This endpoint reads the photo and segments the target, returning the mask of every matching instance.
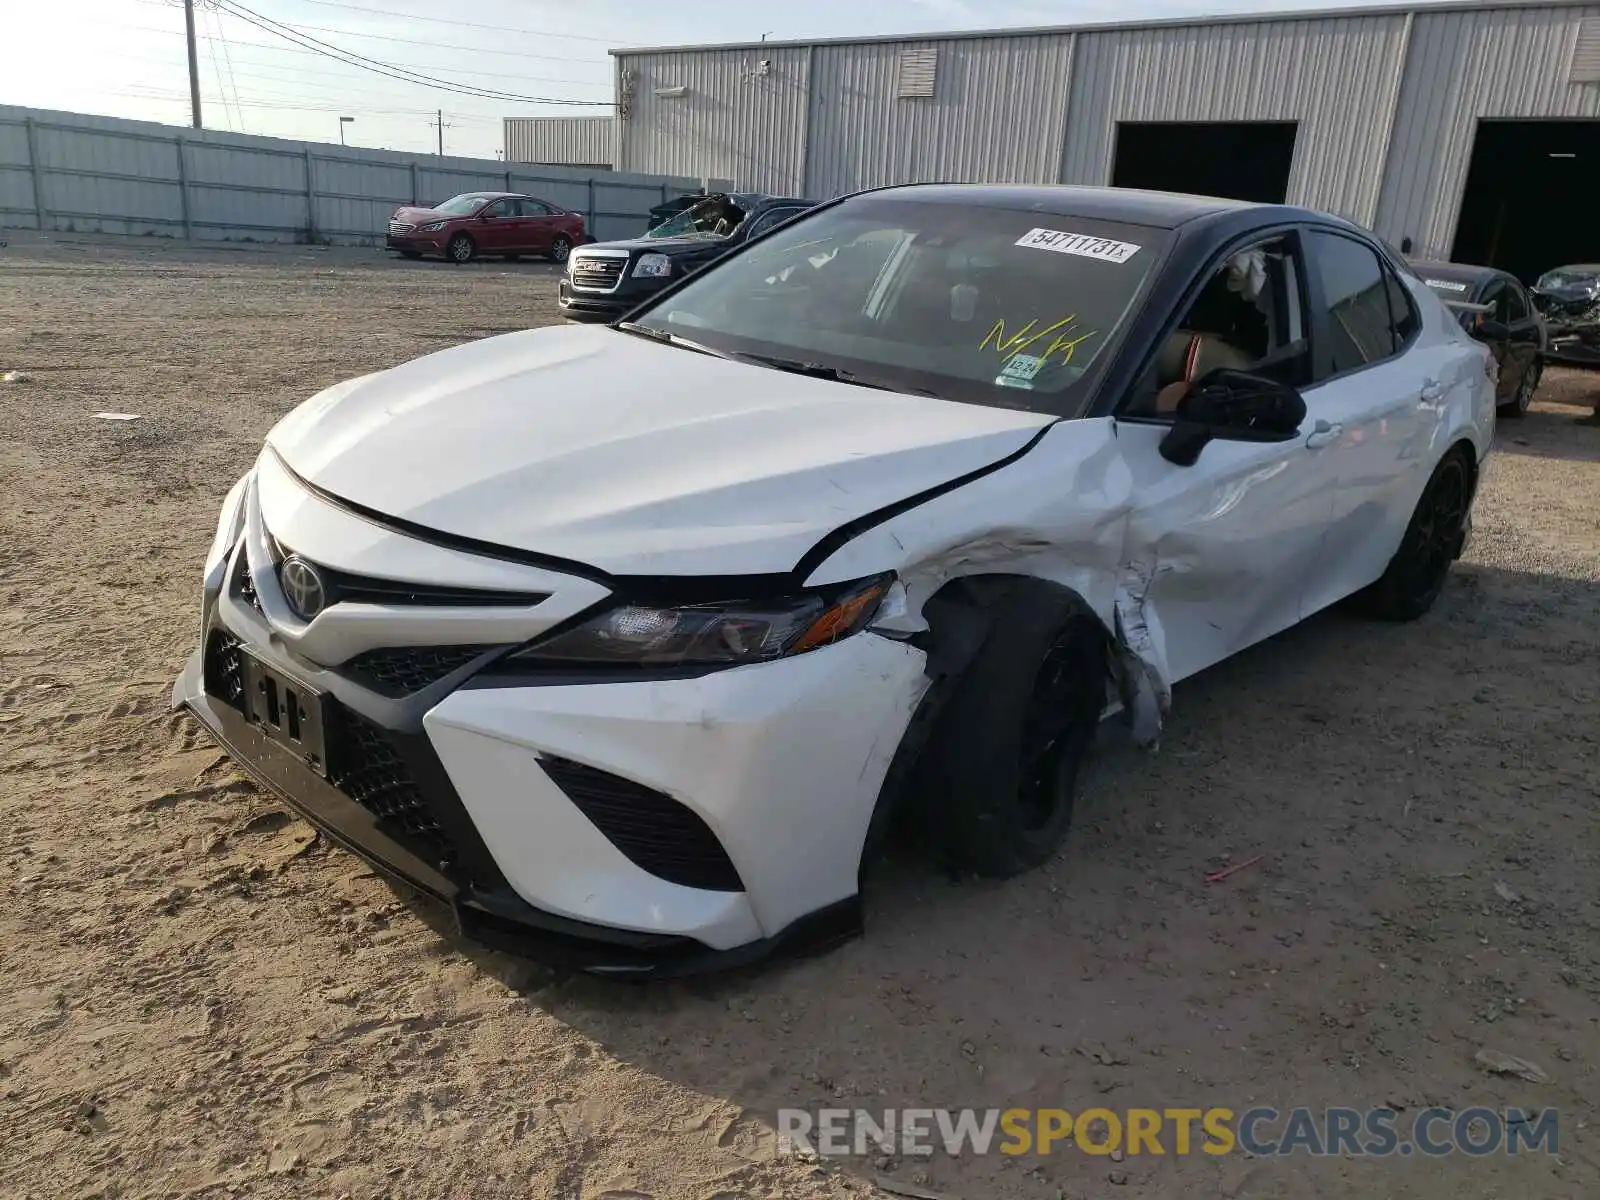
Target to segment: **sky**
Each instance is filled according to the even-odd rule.
[[[418,0],[195,0],[204,125],[209,128],[338,143],[411,151],[436,151],[439,137],[435,112],[442,108],[445,153],[491,158],[501,152],[503,116],[605,115],[612,92],[611,47],[923,33],[942,30],[1078,23],[1362,4],[1356,0],[1143,0],[822,0],[768,7],[755,3],[700,5],[677,0],[479,0],[471,4]],[[187,125],[190,118],[182,0],[57,0],[11,5],[5,23],[8,50],[0,67],[0,103]],[[351,65],[308,45],[308,39],[334,51],[506,95],[496,98],[464,95]],[[300,44],[262,26],[276,24],[294,31]]]

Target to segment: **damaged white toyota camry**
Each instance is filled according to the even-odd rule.
[[[1304,210],[1105,189],[917,185],[864,193],[822,206],[672,287],[613,327],[542,328],[470,343],[326,389],[283,419],[226,500],[204,570],[202,638],[174,693],[245,768],[333,838],[449,904],[470,936],[558,953],[592,970],[645,975],[698,970],[857,930],[861,866],[893,814],[954,866],[1000,876],[1043,862],[1066,836],[1080,764],[1102,715],[1119,710],[1143,740],[1156,735],[1173,684],[1347,596],[1382,618],[1412,619],[1430,608],[1462,546],[1496,411],[1491,358],[1388,249],[1345,221]]]

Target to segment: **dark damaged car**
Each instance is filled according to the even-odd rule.
[[[814,206],[811,200],[751,193],[716,193],[703,199],[656,226],[640,238],[589,245],[569,258],[567,272],[557,287],[561,314],[573,321],[607,322],[622,316],[681,277],[730,252]]]
[[[1600,366],[1600,262],[1559,267],[1542,274],[1532,288],[1533,300],[1549,325],[1550,341],[1547,357],[1552,360],[1575,365]]]

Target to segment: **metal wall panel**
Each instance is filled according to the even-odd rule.
[[[737,188],[791,195],[804,195],[805,129],[809,88],[809,47],[618,56],[619,76],[629,76],[624,115],[619,115],[617,168],[633,172],[714,177],[732,181]],[[679,164],[694,164],[687,172]]]
[[[528,164],[564,164],[578,166],[610,166],[613,162],[614,121],[610,115],[602,116],[569,117],[509,118],[504,119],[504,149],[506,162]]]
[[[1600,85],[1570,84],[1567,71],[1582,21],[1600,19],[1600,7],[1455,12],[1416,14],[1411,35],[1406,78],[1395,117],[1376,229],[1393,243],[1412,237],[1417,253],[1446,256],[1451,249],[1478,122],[1482,118],[1600,118]]]
[[[823,199],[866,187],[917,181],[1052,182],[1057,178],[1072,67],[1074,34],[1021,37],[825,45],[814,48],[805,194]],[[899,98],[901,55],[910,50],[936,54],[933,93],[929,98]]]
[[[0,226],[35,228],[35,188],[44,210],[42,225],[47,229],[286,241],[326,240],[369,244],[381,241],[392,210],[415,199],[428,203],[473,190],[524,190],[591,217],[590,230],[600,237],[629,237],[645,230],[649,208],[666,196],[698,187],[699,180],[558,167],[520,168],[498,161],[434,157],[300,142],[0,105]]]
[[[1061,181],[1105,185],[1111,178],[1118,121],[1208,121],[1293,120],[1299,124],[1287,200],[1334,212],[1368,224],[1376,208],[1390,118],[1400,85],[1407,19],[1404,15],[1285,20],[1082,33],[1076,56]]]

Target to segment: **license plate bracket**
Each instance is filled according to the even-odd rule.
[[[327,706],[322,692],[262,662],[241,646],[240,662],[245,717],[269,738],[291,750],[319,775],[327,776],[327,755],[325,734]]]

